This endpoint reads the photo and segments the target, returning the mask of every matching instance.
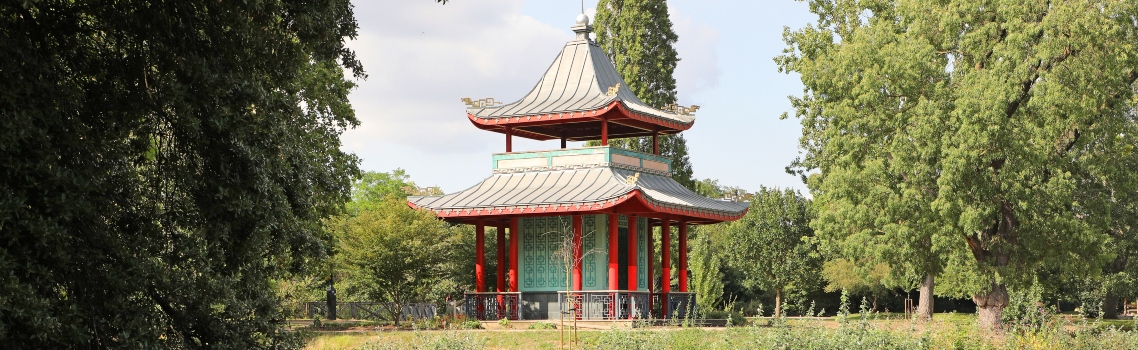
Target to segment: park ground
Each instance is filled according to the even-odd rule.
[[[1084,319],[1071,315],[1059,315],[1039,325],[1011,327],[1003,332],[985,332],[977,328],[975,316],[970,314],[937,314],[932,322],[918,322],[895,315],[877,315],[864,319],[852,314],[844,323],[833,317],[772,319],[750,319],[746,326],[705,328],[661,327],[613,328],[606,330],[582,330],[578,332],[579,343],[574,348],[605,349],[742,349],[746,348],[827,349],[1138,349],[1138,333],[1133,320],[1104,320]],[[397,329],[388,325],[369,325],[355,324],[332,330],[313,330],[307,326],[299,329],[308,338],[306,349],[549,349],[561,348],[561,330],[518,329],[520,325],[508,329],[487,325],[490,329],[440,330],[417,330]]]

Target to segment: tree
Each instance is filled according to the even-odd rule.
[[[811,219],[810,202],[795,191],[764,188],[754,194],[749,211],[742,219],[729,224],[726,233],[728,243],[725,247],[730,258],[728,262],[746,274],[745,283],[751,287],[775,292],[775,316],[781,315],[784,292],[792,288],[804,290],[811,288],[816,283],[821,261],[811,241],[813,231],[809,225]]]
[[[679,59],[674,47],[678,37],[672,29],[666,0],[602,0],[598,2],[595,24],[597,44],[604,50],[634,94],[645,103],[657,108],[676,103],[676,83],[673,74]],[[674,179],[687,188],[695,190],[695,183],[686,141],[682,134],[659,136],[659,150],[661,155],[672,159],[672,174]],[[610,145],[640,152],[653,153],[651,137],[610,140]],[[588,146],[600,146],[598,141],[589,141]]]
[[[270,348],[298,346],[299,339],[287,331],[271,282],[288,271],[300,271],[323,257],[327,238],[320,221],[338,211],[347,198],[350,178],[357,172],[357,158],[340,150],[339,134],[358,123],[346,96],[353,85],[343,74],[363,78],[362,67],[343,41],[355,36],[357,27],[349,1],[174,1],[8,1],[0,5],[0,47],[6,58],[0,65],[0,194],[0,277],[0,304],[0,342],[11,348]]]
[[[721,306],[724,290],[723,273],[721,272],[722,258],[716,251],[712,240],[709,236],[710,230],[701,230],[701,234],[693,242],[690,266],[692,277],[692,288],[696,294],[696,304],[703,310],[713,310]]]
[[[883,263],[871,264],[859,264],[842,258],[827,261],[823,264],[822,275],[828,283],[823,290],[827,292],[846,291],[851,294],[867,296],[871,296],[873,304],[872,310],[877,311],[877,298],[889,292],[888,280],[891,274],[889,266]]]
[[[353,292],[361,295],[371,301],[385,301],[393,303],[397,306],[390,309],[392,318],[397,324],[404,304],[415,301],[422,301],[432,294],[437,284],[447,282],[447,265],[453,258],[452,249],[461,245],[461,235],[448,224],[438,219],[429,211],[412,209],[407,206],[405,201],[395,196],[389,196],[377,205],[372,206],[354,215],[345,215],[331,221],[330,225],[337,234],[340,250],[337,258],[347,270]]]
[[[803,126],[801,145],[806,154],[792,166],[802,174],[811,174],[807,182],[815,198],[819,218],[814,225],[824,242],[834,242],[853,256],[877,256],[891,263],[933,276],[951,266],[958,274],[953,279],[969,285],[950,287],[970,293],[978,307],[981,326],[997,327],[1008,300],[1007,288],[1030,285],[1038,266],[1051,266],[1065,271],[1092,274],[1104,259],[1098,252],[1107,238],[1111,210],[1129,199],[1111,194],[1136,192],[1124,159],[1132,154],[1136,124],[1127,112],[1133,110],[1138,58],[1132,54],[1138,42],[1137,4],[1130,2],[1044,2],[994,3],[966,0],[933,3],[901,1],[855,2],[812,0],[810,9],[819,15],[817,23],[784,35],[788,48],[776,59],[782,71],[800,73],[804,95],[790,99]]]

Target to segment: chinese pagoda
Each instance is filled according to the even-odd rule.
[[[581,13],[572,29],[577,37],[569,41],[536,86],[523,99],[505,105],[490,99],[461,99],[468,105],[467,118],[479,129],[505,134],[505,152],[492,155],[493,175],[467,190],[440,196],[409,197],[411,207],[425,209],[450,222],[476,225],[476,287],[465,299],[468,316],[484,320],[515,319],[554,319],[570,308],[578,319],[617,319],[682,317],[694,305],[694,294],[688,291],[687,226],[736,220],[746,214],[747,204],[710,199],[692,192],[671,178],[671,160],[658,155],[658,135],[679,133],[692,127],[697,106],[652,108],[634,95],[600,47],[588,37],[592,29],[588,17]],[[497,227],[497,284],[493,292],[486,288],[485,226]],[[610,138],[652,136],[654,155],[607,146]],[[561,139],[561,150],[513,152],[513,136],[539,140]],[[671,226],[678,226],[678,277],[674,291],[671,278]],[[601,146],[566,149],[566,141],[600,140]],[[661,261],[653,257],[653,227],[660,227]],[[653,277],[654,264],[659,264],[662,278]]]

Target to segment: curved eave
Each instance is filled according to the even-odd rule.
[[[627,107],[623,101],[615,100],[601,108],[587,110],[492,118],[481,118],[468,111],[468,119],[479,129],[504,133],[507,126],[513,128],[513,133],[518,136],[538,140],[548,140],[560,138],[554,135],[547,135],[525,131],[519,127],[592,122],[606,120],[627,125],[644,130],[645,134],[649,134],[654,131],[661,134],[674,134],[690,129],[694,124],[694,119],[690,122],[683,122],[646,113],[637,112]],[[599,132],[594,138],[600,139]]]
[[[640,215],[659,216],[654,214],[664,214],[678,218],[682,217],[692,223],[713,223],[739,220],[749,211],[745,209],[737,213],[706,210],[699,208],[680,206],[654,200],[637,188],[627,193],[608,200],[594,202],[548,205],[516,206],[477,208],[469,208],[437,210],[416,205],[413,201],[409,200],[408,204],[411,208],[430,210],[442,219],[460,221],[471,219],[491,219],[501,216],[538,216],[572,214],[627,213]],[[620,207],[625,207],[630,205],[635,205],[647,210],[622,211]]]

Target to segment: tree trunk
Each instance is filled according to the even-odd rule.
[[[1005,285],[1000,283],[993,283],[987,292],[974,295],[973,299],[977,306],[979,323],[982,328],[993,329],[998,329],[1002,323],[1002,314],[1004,309],[1008,305],[1009,299],[1008,293]]]
[[[920,285],[918,300],[917,314],[919,319],[924,321],[928,321],[932,319],[934,310],[934,293],[935,281],[934,276],[930,274],[925,276]]]
[[[1105,297],[1103,304],[1103,318],[1108,319],[1118,319],[1118,299],[1116,295],[1109,293]]]
[[[782,292],[781,288],[777,289],[776,288],[775,309],[774,317],[780,317],[782,316],[781,309],[781,298]]]
[[[872,310],[873,312],[877,312],[878,305],[877,302],[878,297],[875,294],[872,303]]]

